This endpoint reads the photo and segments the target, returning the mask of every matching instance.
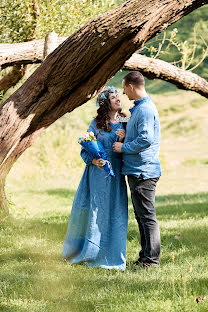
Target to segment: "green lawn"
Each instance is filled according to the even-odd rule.
[[[132,263],[136,258],[139,244],[137,226],[133,214],[132,206],[129,207],[129,224],[127,248],[127,268],[125,272],[108,271],[100,269],[91,269],[81,265],[69,265],[61,261],[61,251],[69,213],[69,204],[72,200],[74,192],[69,189],[51,189],[43,188],[42,192],[36,190],[23,192],[22,199],[32,197],[36,199],[32,207],[28,207],[29,215],[24,212],[18,216],[11,216],[3,222],[1,230],[1,255],[0,259],[1,267],[0,273],[1,287],[0,311],[156,311],[185,311],[208,311],[208,301],[198,305],[195,300],[198,295],[203,296],[208,293],[208,268],[207,240],[208,220],[207,213],[208,193],[200,193],[189,195],[162,195],[157,197],[157,213],[161,229],[162,245],[161,265],[159,269],[144,270],[140,267],[135,271]],[[34,209],[37,205],[38,214],[34,216]]]
[[[79,155],[80,148],[76,139],[85,132],[91,118],[95,115],[96,109],[93,101],[62,118],[49,128],[33,146],[25,152],[12,169],[7,180],[7,194],[10,205],[10,215],[0,223],[0,311],[27,311],[31,312],[36,311],[67,311],[140,311],[144,312],[163,311],[168,312],[177,311],[208,311],[208,300],[197,304],[196,297],[208,295],[208,249],[207,245],[208,231],[208,147],[207,142],[208,124],[207,120],[208,106],[204,98],[189,92],[175,91],[170,88],[166,93],[157,92],[158,84],[154,82],[148,86],[152,94],[160,112],[162,131],[161,158],[163,174],[158,184],[156,202],[157,214],[161,230],[162,246],[161,264],[159,269],[145,270],[141,268],[135,269],[132,264],[137,259],[139,248],[139,238],[137,226],[133,213],[131,202],[129,200],[129,222],[127,248],[127,268],[125,272],[110,271],[97,268],[89,268],[84,265],[72,265],[62,262],[62,247],[72,203],[84,166]],[[125,112],[129,111],[125,104]],[[122,101],[127,102],[123,96]]]

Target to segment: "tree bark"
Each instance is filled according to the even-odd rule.
[[[33,0],[33,16],[36,24],[37,24],[37,20],[39,16],[39,10],[38,1],[37,0]]]
[[[137,54],[133,54],[131,58],[125,62],[123,69],[132,70],[138,70],[145,76],[149,79],[155,79],[155,78],[167,81],[175,85],[180,89],[195,91],[208,99],[208,82],[204,79],[198,75],[193,73],[186,70],[181,69],[167,62],[160,60],[152,58],[147,57],[143,55]]]
[[[0,212],[0,218],[4,217],[4,216],[8,215],[9,211],[8,209],[7,200],[5,192],[5,178],[7,177],[0,177],[0,209],[1,207]]]
[[[208,0],[159,0],[129,0],[113,10],[99,16],[85,25],[78,31],[71,36],[54,51],[48,57],[20,88],[2,105],[0,112],[0,176],[5,177],[16,159],[28,148],[40,133],[64,114],[73,110],[95,96],[103,86],[124,64],[127,59],[143,44],[170,25],[197,8],[208,3]]]
[[[34,40],[20,43],[4,44],[0,44],[0,65],[2,69],[7,68],[5,67],[21,64],[41,63],[43,61],[44,57],[44,53],[45,39],[40,39],[38,40]],[[67,38],[63,37],[59,37],[58,39],[57,37],[57,46],[64,42]]]
[[[43,54],[43,59],[44,59],[54,50],[56,49],[59,44],[58,43],[58,38],[56,33],[54,32],[50,32],[52,33],[47,34],[45,38]]]

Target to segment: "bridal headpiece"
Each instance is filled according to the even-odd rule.
[[[119,93],[115,88],[114,86],[109,86],[105,87],[104,91],[103,91],[98,95],[97,99],[96,106],[102,106],[105,102],[106,98],[107,100],[110,93],[117,93],[117,94]]]

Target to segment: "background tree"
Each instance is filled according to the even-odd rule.
[[[2,21],[0,25],[0,42],[3,43],[22,42],[27,40],[32,37],[36,39],[42,39],[50,32],[55,31],[60,36],[68,36],[72,34],[80,28],[87,22],[94,17],[112,8],[116,7],[124,1],[116,0],[70,0],[66,1],[59,0],[33,0],[33,1],[29,0],[2,0],[0,6],[2,13]],[[38,14],[34,15],[34,1],[38,4]]]

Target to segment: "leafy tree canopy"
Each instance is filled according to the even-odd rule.
[[[54,30],[59,36],[68,36],[83,26],[88,21],[98,15],[122,3],[120,0],[45,0],[37,1],[38,5],[37,19],[35,20],[33,9],[33,0],[2,0],[0,6],[2,18],[2,21],[0,25],[0,42],[20,42],[25,41],[33,37],[36,39],[43,38],[45,35]]]

